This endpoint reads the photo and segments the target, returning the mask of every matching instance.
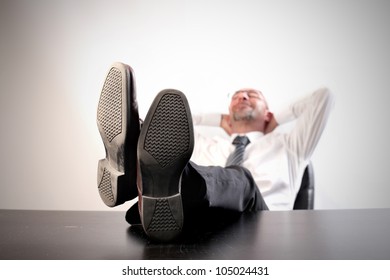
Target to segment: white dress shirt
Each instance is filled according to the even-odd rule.
[[[291,121],[296,121],[294,126],[286,132],[275,131],[265,135],[260,132],[251,132],[246,134],[251,141],[245,150],[243,166],[247,168],[251,173],[264,199],[270,210],[292,210],[295,198],[300,186],[303,173],[319,140],[334,102],[333,97],[328,89],[322,88],[305,98],[293,104],[283,111],[275,114],[276,121],[281,125]],[[216,114],[193,116],[195,128],[195,146],[191,160],[199,165],[208,166],[224,166],[229,155],[234,150],[233,139],[237,134],[226,137],[219,135],[210,137],[197,131],[196,126],[220,126],[221,114]]]

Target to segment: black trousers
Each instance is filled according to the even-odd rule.
[[[192,162],[189,162],[183,172],[182,177],[181,191],[183,203],[184,217],[198,217],[202,214],[208,216],[210,212],[220,214],[225,212],[230,214],[235,213],[239,214],[248,211],[254,211],[269,210],[249,170],[243,167],[237,166],[224,167],[212,166],[200,166]]]
[[[242,212],[254,212],[256,211],[269,210],[249,170],[243,167],[237,166],[224,167],[212,166],[200,166],[190,161],[183,171],[181,180],[181,193],[183,206],[184,222],[185,227],[191,230],[195,227],[213,225],[217,222],[224,223],[239,216]],[[135,224],[140,223],[138,209],[138,205],[134,205],[126,214],[126,220],[131,224]]]

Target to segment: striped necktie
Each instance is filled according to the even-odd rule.
[[[236,147],[235,149],[229,156],[226,163],[226,166],[239,165],[241,165],[243,161],[244,152],[245,148],[250,142],[250,141],[247,136],[237,136],[233,141],[233,145],[237,146]]]

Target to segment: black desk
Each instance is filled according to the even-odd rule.
[[[366,210],[346,210],[265,212],[244,215],[234,222],[214,232],[205,232],[193,239],[169,244],[158,244],[150,242],[139,227],[129,227],[124,218],[124,213],[115,211],[100,212],[44,211],[0,210],[0,259],[38,259],[42,260],[55,259],[162,259],[299,259],[390,259],[390,209],[368,209]]]

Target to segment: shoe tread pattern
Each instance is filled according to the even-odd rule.
[[[162,97],[153,116],[149,127],[147,133],[144,146],[145,150],[158,162],[160,166],[165,167],[184,153],[188,151],[190,147],[189,130],[189,126],[187,117],[186,108],[180,96],[173,94],[167,94]]]
[[[177,224],[175,219],[171,211],[169,204],[168,199],[164,199],[162,198],[156,200],[156,204],[152,219],[150,225],[149,225],[147,230],[148,232],[167,231],[177,231],[182,229],[177,225]]]
[[[113,202],[114,200],[114,196],[112,190],[111,179],[111,175],[109,171],[107,171],[104,167],[102,178],[99,184],[98,189],[101,195],[105,197],[108,201]]]
[[[98,114],[97,118],[109,142],[110,142],[118,135],[122,132],[122,75],[120,70],[114,67],[110,69],[104,84],[98,106]]]

